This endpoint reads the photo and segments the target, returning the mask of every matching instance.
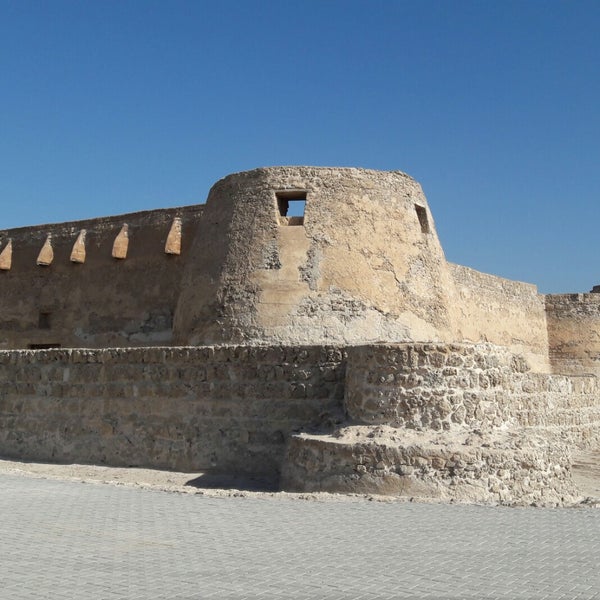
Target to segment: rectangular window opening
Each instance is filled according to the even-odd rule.
[[[38,324],[38,328],[41,329],[50,329],[51,327],[51,313],[47,312],[40,312],[39,315]]]
[[[303,190],[287,190],[285,191],[276,192],[277,202],[279,214],[279,224],[294,226],[304,225],[304,216],[307,197],[307,192]]]
[[[427,212],[425,207],[419,205],[415,205],[415,208],[421,229],[421,233],[430,233],[430,229],[428,219]]]

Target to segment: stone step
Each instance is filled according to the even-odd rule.
[[[591,498],[600,498],[600,446],[596,446],[592,450],[582,451],[573,456],[572,471],[573,480],[577,488],[582,495]]]
[[[593,424],[600,427],[600,406],[597,405],[593,406],[584,406],[573,408],[556,408],[547,412],[541,412],[538,408],[534,408],[515,411],[515,417],[520,424],[525,427],[552,426],[565,426],[586,425]]]
[[[284,491],[309,492],[317,491],[378,494],[452,501],[530,505],[562,505],[576,502],[578,497],[570,472],[571,458],[566,445],[551,439],[538,436],[533,431],[503,432],[483,436],[470,433],[441,433],[400,430],[388,427],[350,426],[333,435],[298,434],[291,438],[282,471],[281,486]]]

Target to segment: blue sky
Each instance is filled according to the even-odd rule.
[[[289,1],[77,0],[0,0],[0,229],[203,202],[211,185],[226,174],[260,166],[290,164],[363,167],[406,171],[424,186],[448,260],[506,277],[536,283],[542,292],[584,292],[600,281],[600,262],[597,251],[600,223],[600,2],[547,0],[541,1]]]

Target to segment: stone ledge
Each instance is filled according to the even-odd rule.
[[[404,432],[400,434],[391,428],[351,426],[339,432],[338,436],[298,434],[290,439],[282,473],[281,486],[284,491],[360,493],[369,493],[450,501],[551,506],[573,504],[580,499],[570,474],[570,455],[565,444],[524,431],[483,436],[466,433],[452,437],[432,433]]]

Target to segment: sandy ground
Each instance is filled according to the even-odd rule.
[[[347,495],[324,493],[293,493],[274,491],[272,482],[258,479],[238,479],[221,476],[217,477],[202,473],[186,473],[137,468],[121,468],[74,464],[54,464],[4,460],[0,460],[0,474],[10,474],[45,479],[49,479],[87,483],[116,485],[178,493],[194,494],[212,497],[286,498],[337,502],[360,501],[368,500],[386,502],[410,501],[410,499],[371,495]]]
[[[389,502],[438,502],[434,499],[421,498],[417,499],[357,494],[348,495],[324,493],[292,493],[276,491],[272,482],[258,479],[240,479],[214,476],[199,472],[193,473],[186,473],[136,468],[121,468],[74,464],[54,464],[4,460],[0,460],[0,474],[10,474],[37,478],[134,487],[176,493],[195,494],[210,497],[286,498],[291,499],[336,502],[368,501]],[[600,508],[600,452],[592,452],[578,456],[573,469],[573,478],[584,499],[578,506],[582,505]]]

